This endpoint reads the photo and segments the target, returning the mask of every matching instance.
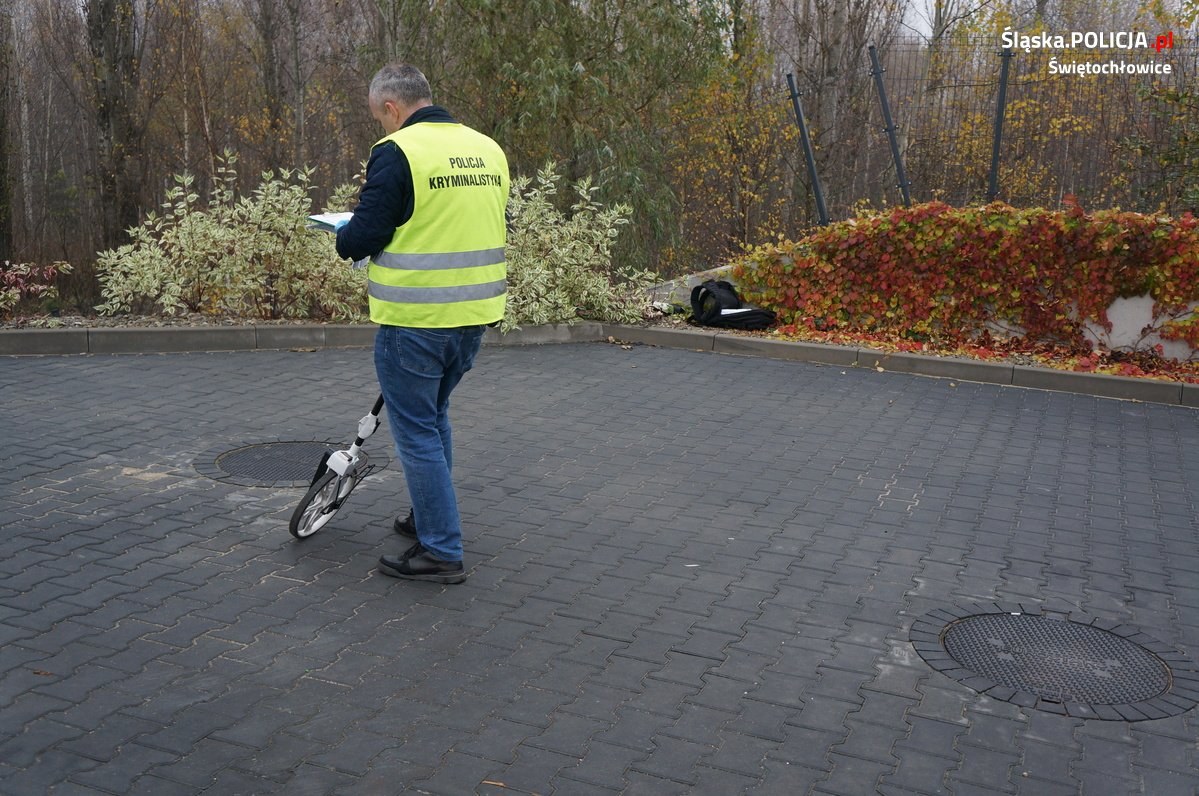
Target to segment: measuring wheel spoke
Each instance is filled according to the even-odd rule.
[[[331,471],[326,471],[308,490],[293,513],[289,526],[290,533],[297,538],[302,539],[312,535],[330,521],[340,507],[342,501],[338,499],[344,480]]]

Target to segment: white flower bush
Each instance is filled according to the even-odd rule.
[[[525,325],[574,322],[585,320],[626,323],[642,319],[649,303],[647,288],[656,280],[650,271],[618,270],[612,262],[612,248],[622,225],[629,223],[630,207],[620,203],[605,208],[593,198],[597,190],[586,178],[573,186],[576,198],[567,215],[553,204],[562,178],[551,163],[538,172],[535,182],[526,177],[514,180],[509,201],[508,268],[508,305],[501,328],[504,332]]]
[[[140,313],[225,315],[261,319],[366,320],[365,271],[352,269],[336,255],[333,236],[308,228],[310,171],[302,170],[266,174],[250,196],[236,196],[234,159],[228,155],[206,203],[193,189],[194,178],[179,174],[159,213],[151,213],[142,225],[130,230],[131,243],[100,253],[96,267],[104,302],[95,308],[103,314]],[[509,289],[504,331],[531,325],[589,320],[626,323],[641,320],[649,304],[647,288],[656,280],[651,271],[619,270],[612,263],[612,248],[621,226],[628,223],[631,208],[621,203],[605,207],[595,200],[596,189],[586,179],[573,186],[575,201],[566,213],[554,204],[562,177],[549,164],[535,177],[514,180],[510,194],[507,256]],[[355,184],[339,185],[329,205],[333,208],[349,207],[357,190]]]
[[[236,174],[231,156],[219,172],[209,201],[202,204],[190,175],[178,175],[159,214],[151,213],[142,225],[130,230],[131,243],[99,254],[96,268],[104,302],[95,308],[104,315],[140,311],[174,315],[185,312],[265,319],[323,319],[352,322],[365,319],[365,272],[351,269],[337,256],[331,234],[308,229],[310,172],[306,170],[267,173],[250,196],[237,197],[235,190]]]

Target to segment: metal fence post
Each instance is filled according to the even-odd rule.
[[[872,66],[871,74],[874,78],[885,125],[884,130],[887,134],[896,170],[898,182],[897,186],[900,190],[905,208],[911,206],[911,199],[909,190],[910,184],[907,179],[896,135],[896,128],[893,122],[882,77],[884,71],[881,67],[878,57],[876,45],[870,44],[868,50]]]
[[[801,138],[816,204],[819,221],[822,226],[827,226],[830,222],[821,184],[818,175],[813,151],[805,118],[794,79],[794,75],[789,73],[787,79],[790,95],[800,131]]]
[[[1013,53],[1010,48],[1005,48],[1000,54],[1002,58],[1002,63],[995,119],[994,123],[992,156],[988,183],[987,198],[988,202],[996,200],[999,192],[998,174],[1001,144],[1006,102],[1006,93],[1010,64]]]

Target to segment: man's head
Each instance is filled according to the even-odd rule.
[[[414,111],[432,104],[431,91],[428,81],[420,71],[411,65],[400,63],[393,63],[385,66],[376,73],[370,84],[368,103],[372,114],[380,123],[388,135],[398,130]]]

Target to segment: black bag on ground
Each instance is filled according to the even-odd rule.
[[[732,284],[723,280],[708,280],[693,288],[691,295],[692,319],[698,325],[747,330],[759,330],[767,328],[776,321],[775,313],[768,310],[743,305]]]

